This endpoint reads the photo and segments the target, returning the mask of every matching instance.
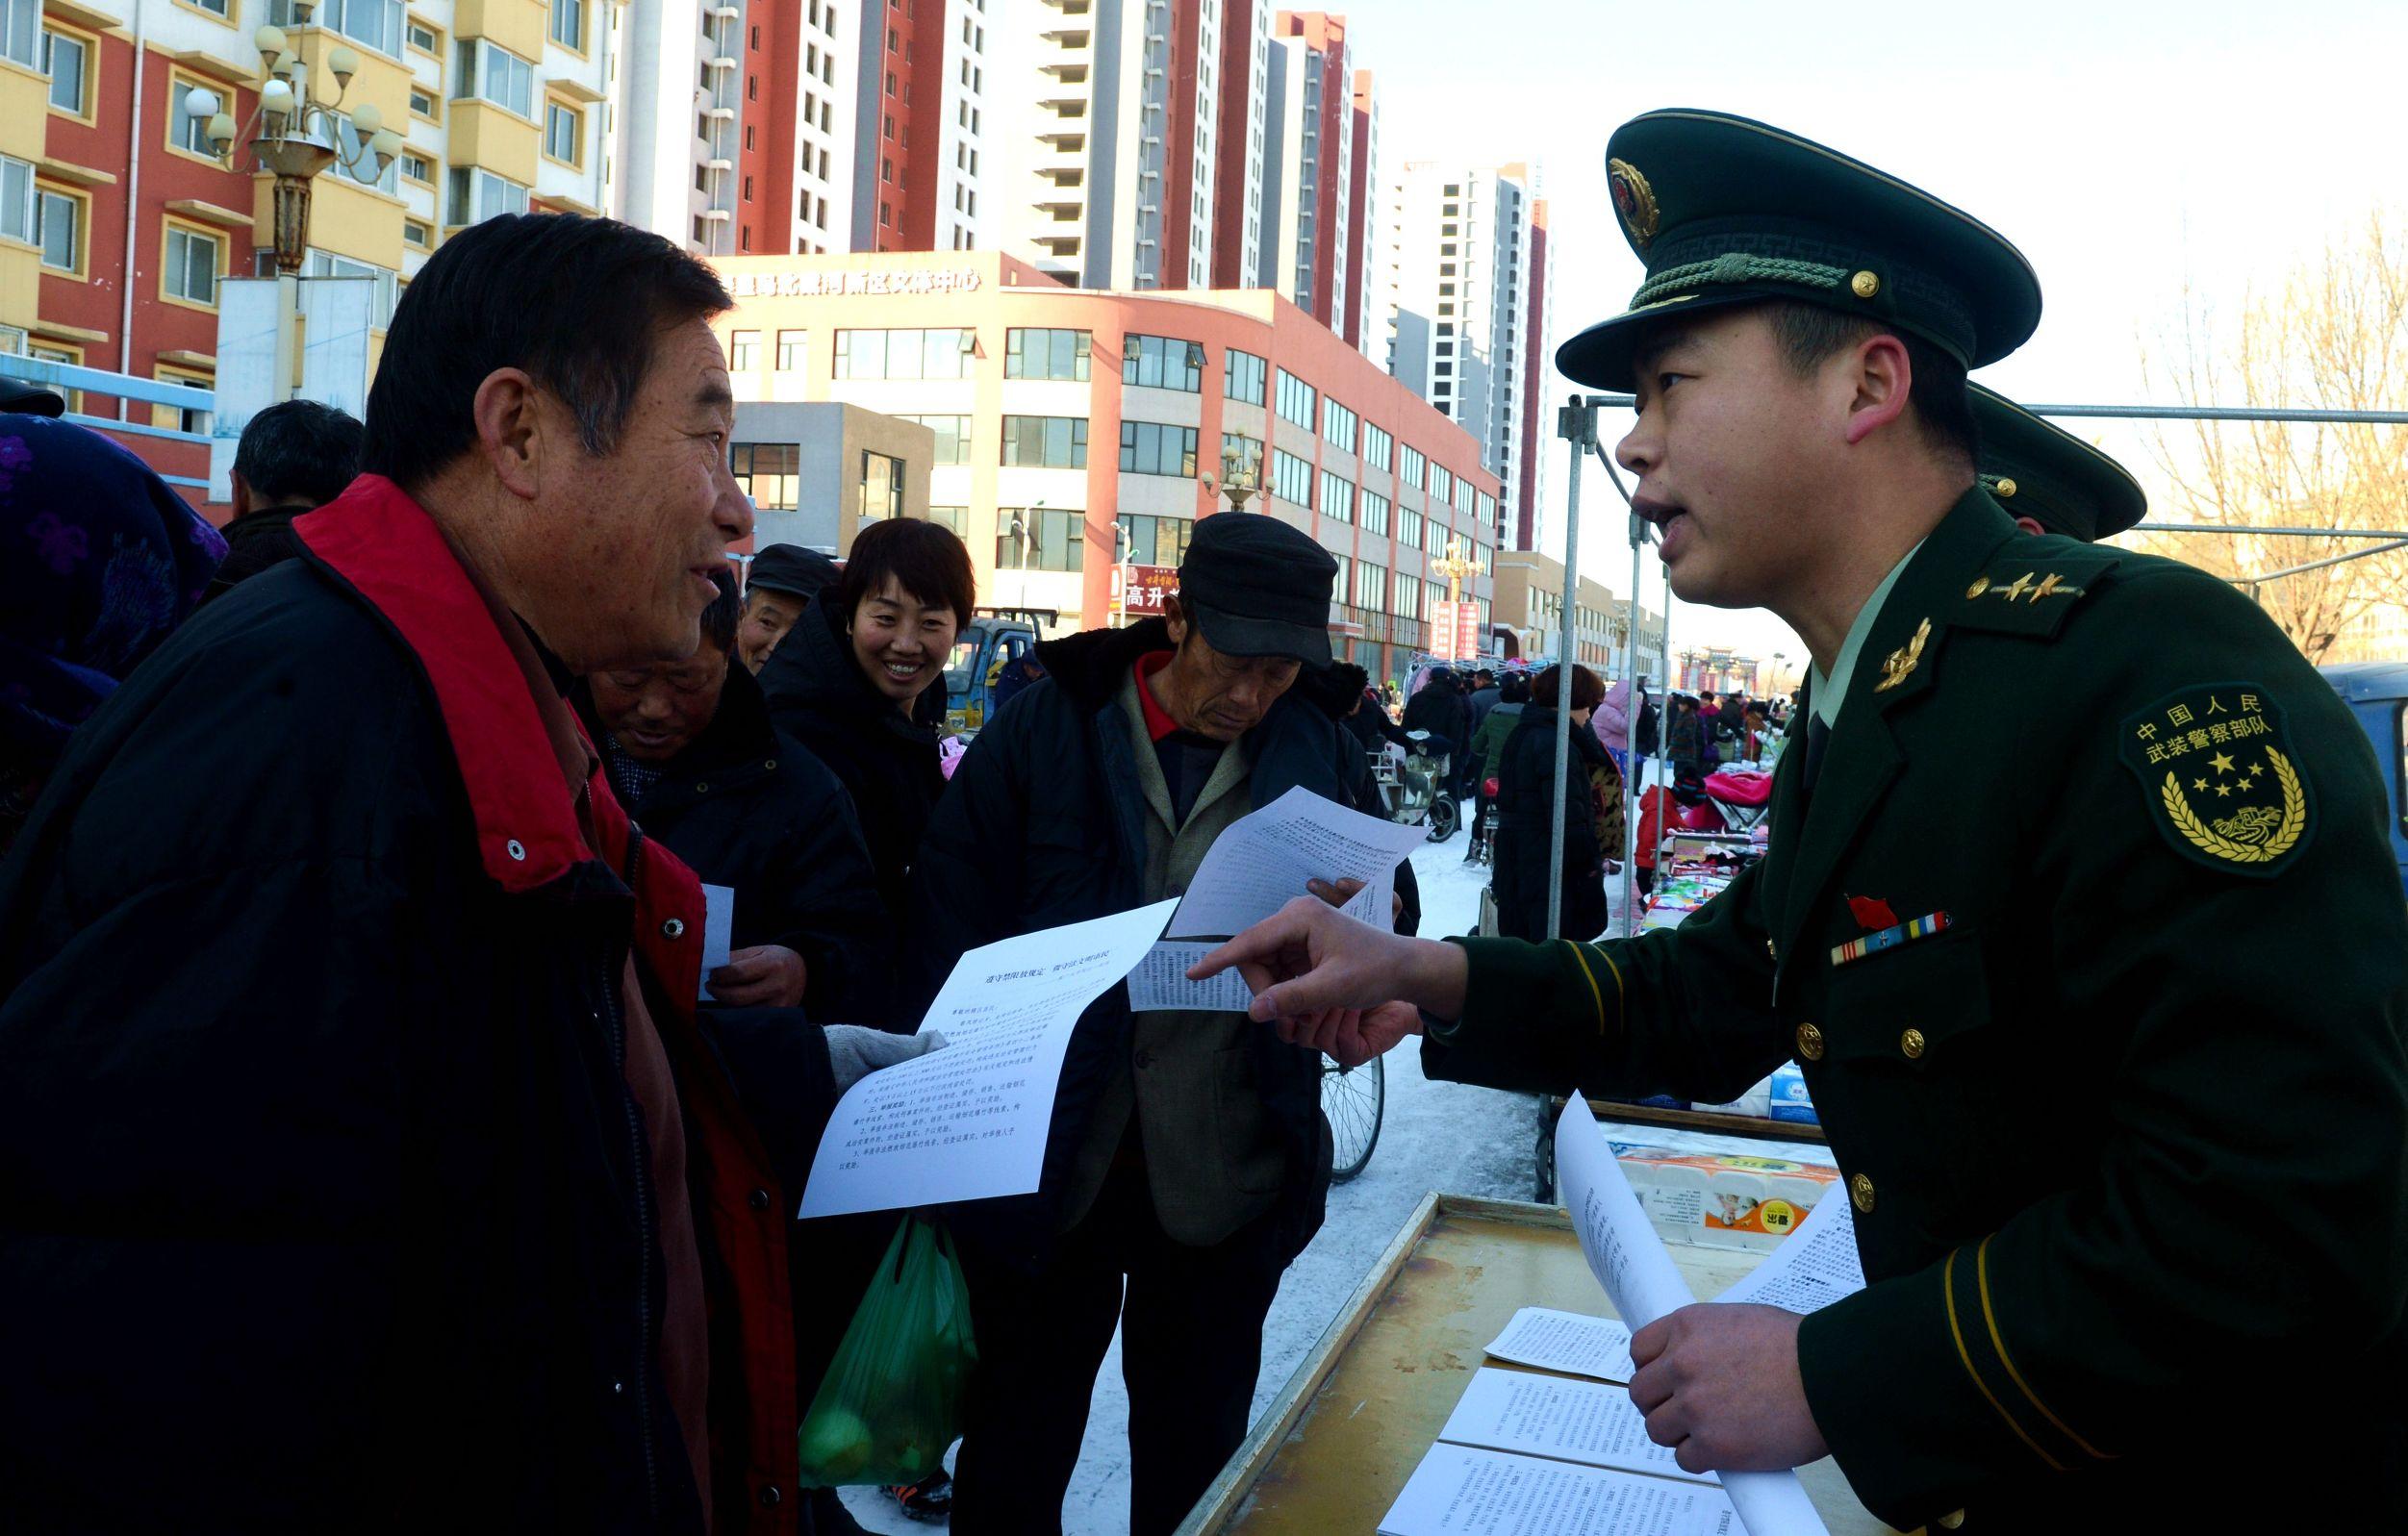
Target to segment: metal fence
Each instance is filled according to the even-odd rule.
[[[215,414],[215,390],[177,383],[165,383],[104,370],[12,354],[0,358],[0,371],[22,381],[57,390],[71,400],[78,390],[126,401],[131,406],[163,406],[184,413]],[[206,451],[213,440],[212,435],[152,425],[148,419],[122,419],[68,411],[62,419],[104,433],[197,445]],[[207,491],[207,478],[163,473],[162,478],[171,485]]]

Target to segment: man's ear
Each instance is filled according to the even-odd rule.
[[[1182,647],[1188,622],[1177,593],[1166,593],[1163,599],[1163,615],[1171,641],[1175,649]]]
[[[1913,388],[1912,365],[1904,342],[1897,336],[1885,332],[1870,337],[1843,356],[1848,372],[1846,381],[1851,392],[1844,439],[1851,446],[1862,442],[1874,432],[1899,419],[1907,410]]]
[[[540,491],[545,438],[543,420],[543,398],[528,374],[517,368],[502,368],[485,377],[472,399],[472,414],[480,450],[501,483],[518,498],[531,501]]]

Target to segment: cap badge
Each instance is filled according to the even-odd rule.
[[[1660,222],[1658,204],[1648,181],[1636,167],[1617,158],[1609,160],[1609,182],[1615,209],[1634,244],[1643,253],[1659,232]]]

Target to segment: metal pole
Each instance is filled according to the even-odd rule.
[[[1572,444],[1558,674],[1558,697],[1552,805],[1550,812],[1550,857],[1545,938],[1560,938],[1562,889],[1566,834],[1565,801],[1569,771],[1571,719],[1578,610],[1580,499],[1583,460],[1595,440],[1595,408],[1576,393],[1559,415],[1559,434]]]
[[[2050,417],[2142,420],[2222,420],[2326,424],[2408,425],[2408,411],[2298,408],[2131,405],[2025,404],[2020,407],[2032,415]],[[1631,406],[1635,398],[1627,394],[1590,395],[1594,405]]]

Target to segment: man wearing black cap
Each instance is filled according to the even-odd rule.
[[[833,558],[797,544],[774,544],[759,551],[747,570],[743,612],[737,634],[737,655],[747,669],[757,674],[780,641],[822,588],[833,583],[841,569]]]
[[[1041,1193],[956,1209],[981,1357],[967,1413],[952,1523],[961,1536],[1057,1532],[1099,1367],[1120,1322],[1129,1394],[1133,1532],[1158,1536],[1177,1525],[1245,1435],[1259,1359],[1261,1326],[1282,1271],[1319,1226],[1331,1169],[1330,1137],[1318,1108],[1320,1058],[1235,1012],[1132,1012],[1117,987],[1083,1018],[1063,1071]],[[1350,806],[1369,799],[1363,753],[1341,724],[1360,676],[1331,667],[1327,628],[1335,562],[1306,536],[1270,516],[1232,513],[1200,518],[1162,617],[1126,629],[1091,631],[1039,646],[1047,673],[980,733],[935,813],[913,873],[915,976],[932,988],[964,950],[1011,936],[1127,909],[1180,893],[1222,829],[1298,786]]]
[[[2408,1410],[2362,1390],[2408,1366],[2408,935],[2376,763],[2332,691],[2245,595],[2188,567],[2054,535],[2027,536],[1986,486],[1964,371],[2013,351],[2038,323],[2038,280],[2003,238],[1929,195],[1820,145],[1727,114],[1673,110],[1626,123],[1608,145],[1614,208],[1648,274],[1628,311],[1565,343],[1558,366],[1585,386],[1635,390],[1637,419],[1617,449],[1685,601],[1770,608],[1812,651],[1802,748],[1783,754],[1772,791],[1770,853],[1682,928],[1603,944],[1406,943],[1299,902],[1207,960],[1240,962],[1286,1035],[1356,1056],[1418,1026],[1430,1075],[1531,1091],[1724,1099],[1796,1058],[1838,1164],[1868,1286],[1803,1319],[1771,1307],[1704,1305],[1676,1312],[1635,1337],[1632,1397],[1687,1470],[1784,1468],[1832,1453],[1865,1505],[1888,1523],[1977,1533],[2290,1528],[2309,1503],[2296,1461],[2228,1454],[2237,1395],[2230,1343],[2277,1372],[2269,1414],[2303,1421],[2319,1468],[2408,1465]],[[2355,1524],[2408,1530],[2408,1484],[2384,1473],[2351,1482]],[[1338,1018],[1395,998],[1424,1008]],[[2319,957],[2316,986],[2299,986],[2300,954]]]

